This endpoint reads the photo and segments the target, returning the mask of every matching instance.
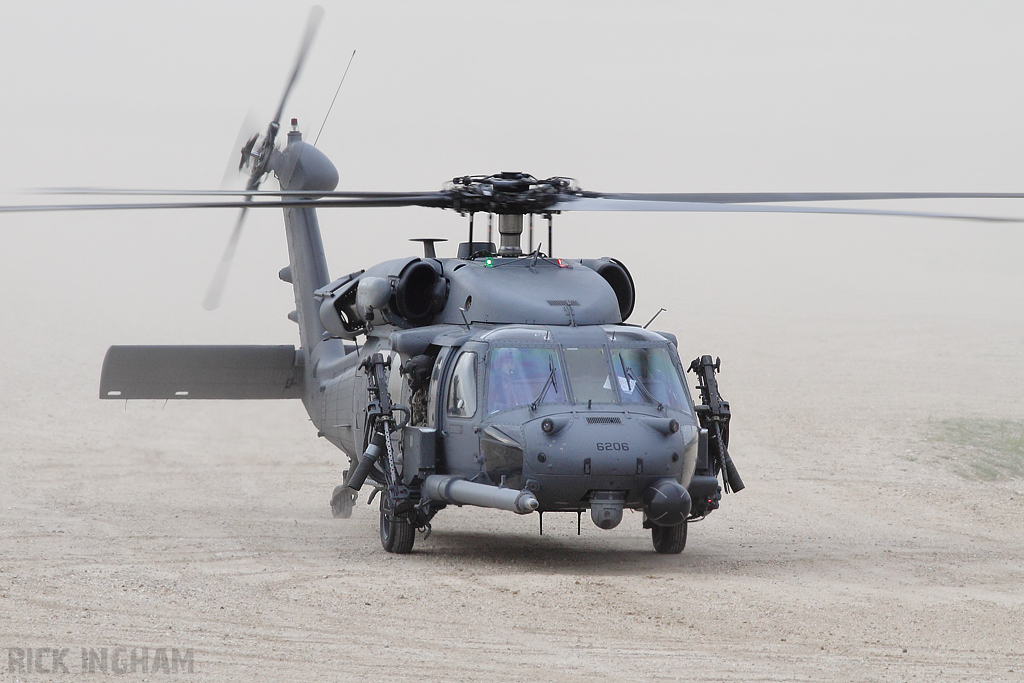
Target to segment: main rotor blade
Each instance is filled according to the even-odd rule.
[[[1024,198],[1024,193],[945,192],[812,192],[796,193],[774,192],[718,193],[611,193],[583,192],[579,195],[586,198],[668,202],[737,203],[804,202],[833,201],[892,200],[921,199],[1015,199]]]
[[[648,202],[709,203],[752,203],[929,199],[1024,199],[1024,193],[940,192],[874,192],[748,193],[610,193],[582,192],[578,197],[588,199],[609,199]],[[294,196],[324,198],[390,198],[429,194],[421,192],[302,191],[236,190],[174,190],[130,189],[83,187],[67,187],[63,188],[41,188],[30,190],[31,193],[53,195],[163,196],[249,196],[258,195],[280,197]],[[565,201],[574,201],[574,196],[565,196]]]
[[[203,300],[202,305],[205,310],[211,311],[219,307],[230,267],[239,242],[242,228],[248,207],[243,206],[240,212],[222,257],[218,264]]]
[[[418,195],[403,195],[392,197],[353,199],[320,199],[284,198],[279,201],[253,201],[189,202],[139,203],[98,204],[36,205],[18,205],[0,206],[0,213],[33,213],[69,211],[110,211],[140,209],[148,209],[251,208],[366,208],[415,206],[433,208],[451,208],[453,203],[451,198],[443,192]]]
[[[292,88],[297,80],[309,49],[315,36],[318,26],[324,15],[324,9],[318,5],[314,5],[310,13],[306,28],[290,78],[287,83],[278,108],[273,120],[274,125],[279,123]]]
[[[243,197],[249,196],[323,198],[394,198],[435,194],[430,192],[383,192],[337,191],[279,190],[232,190],[228,189],[210,190],[176,190],[126,189],[83,187],[68,187],[66,188],[42,188],[29,190],[29,194],[51,195],[110,196],[208,196]]]
[[[676,212],[735,212],[758,213],[859,215],[933,218],[1002,223],[1024,223],[1024,218],[987,216],[938,212],[828,207],[786,206],[685,201],[679,202],[586,197],[564,199],[548,207],[549,211],[653,211]]]
[[[114,203],[110,204],[26,205],[0,206],[0,213],[64,211],[155,209],[214,208],[367,208],[411,206],[454,209],[459,198],[445,191],[419,194],[353,193],[349,196],[325,196],[319,199],[309,198],[322,193],[300,191],[296,193],[255,192],[228,193],[227,196],[243,196],[245,200],[223,201]],[[661,201],[571,196],[533,209],[538,213],[561,211],[660,211],[683,212],[718,212],[840,214],[915,217],[1013,223],[1024,222],[1024,218],[927,211],[811,206],[792,206],[683,201]],[[1004,194],[991,196],[995,198],[1007,198],[1015,195]],[[261,195],[279,199],[256,200]]]

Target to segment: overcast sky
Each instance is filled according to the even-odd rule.
[[[433,190],[455,175],[512,170],[577,177],[584,188],[601,191],[1024,190],[1024,97],[1022,91],[1024,6],[1017,2],[723,2],[325,3],[326,17],[285,115],[297,117],[309,140],[316,135],[351,51],[358,54],[318,145],[339,166],[341,190]],[[76,185],[215,189],[236,154],[231,147],[250,108],[264,126],[277,104],[309,12],[306,2],[6,2],[0,12],[0,114],[4,136],[0,189],[5,204],[38,200],[10,193],[20,188]],[[1023,228],[897,219],[755,216],[576,214],[557,218],[554,251],[557,256],[618,256],[632,269],[641,290],[635,318],[641,323],[661,305],[669,309],[661,324],[683,336],[696,327],[713,336],[718,315],[839,316],[920,315],[1024,319]],[[0,283],[7,324],[23,329],[25,340],[70,331],[95,354],[111,343],[296,343],[290,289],[275,278],[287,258],[279,213],[267,211],[250,219],[220,311],[205,313],[199,302],[230,232],[232,211],[5,216],[0,237]],[[465,222],[455,214],[427,209],[326,212],[321,218],[333,276],[419,250],[410,237],[462,238]],[[930,205],[1024,217],[1024,202]]]

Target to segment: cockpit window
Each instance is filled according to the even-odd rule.
[[[444,401],[443,396],[439,398],[441,375],[446,361],[451,349],[448,347],[443,347],[438,354],[432,370],[428,392],[427,421],[427,427],[436,427],[437,403],[439,399],[443,406]]]
[[[476,354],[472,352],[463,352],[459,357],[454,368],[449,388],[448,406],[447,411],[449,416],[465,418],[471,417],[476,414],[477,400],[476,373]]]
[[[489,414],[508,409],[535,403],[564,403],[567,399],[558,356],[554,348],[533,347],[527,348],[498,347],[490,349],[487,410]]]
[[[616,397],[608,363],[608,353],[604,347],[562,347],[566,365],[571,384],[574,400],[578,403],[615,403]]]
[[[687,405],[684,398],[684,391],[678,371],[672,362],[667,349],[663,348],[611,348],[612,364],[623,403],[657,403],[682,410]]]

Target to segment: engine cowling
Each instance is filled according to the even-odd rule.
[[[619,260],[609,257],[598,259],[582,259],[581,264],[597,272],[612,288],[616,296],[622,321],[626,321],[633,311],[635,300],[635,286],[632,278],[627,268]]]
[[[440,265],[433,261],[417,258],[410,258],[383,263],[368,270],[351,274],[318,291],[316,295],[324,299],[319,312],[324,328],[336,337],[351,339],[365,330],[368,324],[376,326],[390,324],[400,328],[415,327],[432,323],[437,314],[445,308],[450,283],[441,274]]]
[[[448,288],[447,280],[442,277],[433,263],[420,259],[414,259],[406,264],[399,273],[393,289],[390,308],[412,326],[429,323],[436,314],[443,309],[447,300]]]

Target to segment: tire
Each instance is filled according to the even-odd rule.
[[[674,526],[665,527],[656,525],[651,527],[653,545],[656,552],[660,554],[678,554],[682,552],[686,545],[687,533],[687,522],[683,521],[682,523]]]
[[[385,551],[398,554],[406,554],[410,553],[414,545],[416,529],[408,521],[401,519],[389,520],[385,510],[385,504],[386,494],[382,492],[381,497],[380,524],[380,537],[382,546]]]
[[[330,503],[333,518],[350,518],[354,507],[355,497],[351,489],[344,485],[339,485],[334,489]]]

